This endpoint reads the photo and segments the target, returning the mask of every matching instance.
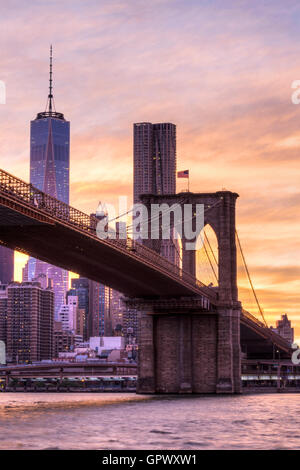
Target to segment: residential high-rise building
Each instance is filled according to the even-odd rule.
[[[24,282],[22,283],[12,283],[7,288],[7,355],[12,362],[25,363],[49,359],[52,359],[53,353],[53,335],[54,313],[54,292],[49,288],[43,289],[39,282]]]
[[[110,301],[110,314],[112,325],[112,331],[114,335],[119,335],[122,333],[123,325],[123,317],[124,311],[126,308],[122,300],[124,295],[117,291],[112,289],[112,291]]]
[[[0,341],[4,341],[5,345],[7,342],[7,285],[1,284],[0,285]]]
[[[14,277],[14,251],[10,249],[3,246],[0,246],[0,283],[4,284],[8,284],[13,281]]]
[[[123,335],[124,335],[126,339],[126,343],[138,342],[138,321],[137,312],[135,308],[132,308],[126,307],[123,314]]]
[[[163,194],[176,194],[176,125],[169,123],[160,123],[154,124],[146,122],[134,123],[134,203],[139,203],[141,194],[152,194],[156,195]],[[162,240],[160,254],[175,264],[179,265],[179,252],[177,240]]]
[[[57,358],[59,357],[59,353],[70,352],[74,350],[75,340],[75,336],[72,332],[68,331],[65,331],[61,322],[56,322],[55,320],[54,324],[54,328],[53,349],[53,358]]]
[[[174,194],[176,191],[176,126],[171,123],[162,123],[154,124],[146,122],[134,123],[134,202],[137,203],[141,194]]]
[[[75,334],[77,326],[77,318],[78,302],[78,298],[77,296],[73,296],[69,295],[71,296],[67,296],[67,303],[62,305],[59,314],[59,321],[61,322],[63,331],[69,331],[74,333]]]
[[[52,48],[51,46],[50,59],[50,72],[49,91],[46,111],[38,113],[36,119],[31,121],[30,144],[30,183],[42,191],[68,204],[69,204],[69,187],[70,143],[70,122],[66,121],[62,113],[56,112],[52,90]],[[48,264],[30,257],[28,265],[28,273],[23,273],[28,276],[28,280],[32,280],[42,273],[53,280],[53,285],[55,297],[55,314],[57,319],[61,305],[65,302],[65,297],[68,287],[68,272],[60,268]]]

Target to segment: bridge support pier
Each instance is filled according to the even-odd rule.
[[[240,376],[241,372],[240,359],[240,305],[237,301],[235,304],[219,307],[213,311],[208,311],[200,308],[195,299],[180,301],[174,298],[173,302],[162,303],[155,301],[141,308],[139,321],[140,331],[137,393],[187,394],[196,393],[240,393]]]
[[[139,333],[140,341],[138,367],[138,393],[148,393],[152,394],[156,392],[155,385],[155,362],[154,339],[154,323],[151,308],[148,310],[143,310],[139,312]]]
[[[240,309],[239,309],[233,305],[218,308],[218,321],[217,344],[217,374],[216,393],[240,393],[241,368],[240,349]]]

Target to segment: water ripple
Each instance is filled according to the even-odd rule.
[[[218,396],[160,397],[139,396],[132,394],[58,394],[2,393],[0,397],[0,449],[112,449],[284,449],[300,449],[300,402],[298,394],[261,394],[257,396],[241,396],[227,397]]]

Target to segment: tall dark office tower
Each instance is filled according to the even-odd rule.
[[[52,90],[52,45],[50,51],[50,74],[48,99],[45,111],[38,113],[36,119],[31,122],[30,151],[30,181],[35,187],[68,204],[69,202],[69,171],[70,149],[70,123],[66,121],[63,114],[56,112]],[[32,258],[30,258],[28,266],[28,279],[32,280],[42,273],[43,273],[53,280],[53,285],[55,297],[55,315],[56,319],[61,306],[65,302],[65,297],[68,287],[68,272],[60,268],[48,264]]]
[[[176,126],[171,123],[163,123],[155,124],[144,122],[134,124],[134,203],[138,202],[140,194],[172,194],[176,192]]]
[[[67,297],[72,296],[76,296],[78,299],[78,308],[83,309],[85,313],[84,316],[83,336],[84,340],[88,340],[91,336],[99,336],[101,324],[100,323],[100,314],[102,322],[102,315],[101,310],[103,307],[101,304],[101,293],[102,285],[96,282],[83,277],[80,277],[76,279],[72,279],[71,284],[71,289],[67,293]]]
[[[0,283],[4,284],[8,284],[13,281],[14,277],[14,251],[10,249],[3,246],[0,246]]]
[[[138,203],[141,194],[176,194],[176,126],[171,123],[162,123],[154,124],[146,122],[134,123],[134,202]],[[161,247],[161,255],[165,257],[170,261],[176,264],[179,264],[179,252],[176,240],[163,240]]]

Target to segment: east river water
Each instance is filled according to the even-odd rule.
[[[144,449],[184,449],[188,450],[205,449],[300,449],[300,394],[265,394],[242,396],[150,397],[124,393],[31,393],[0,393],[0,449]]]

